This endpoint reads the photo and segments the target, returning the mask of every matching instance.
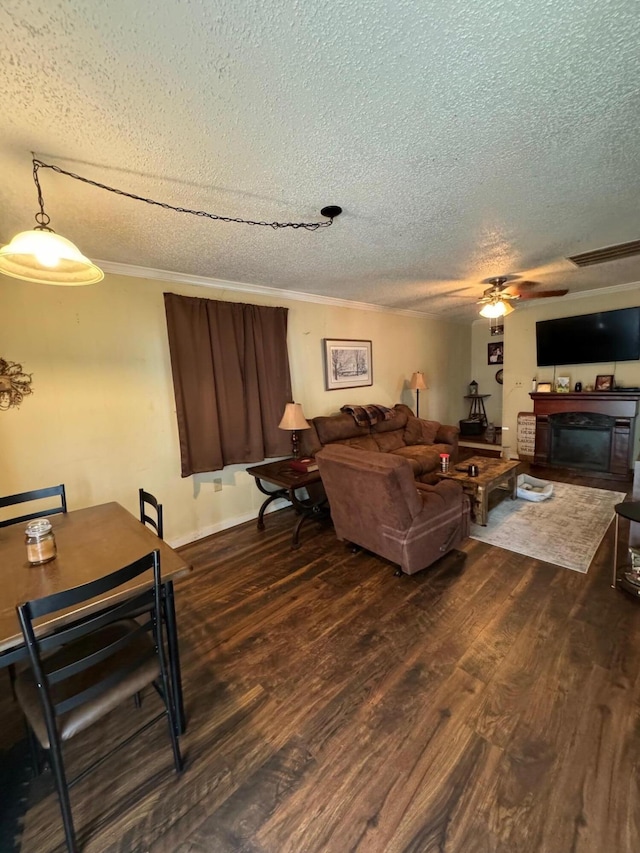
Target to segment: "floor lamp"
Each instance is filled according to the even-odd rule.
[[[423,372],[413,372],[410,382],[410,389],[416,391],[416,417],[419,417],[419,394],[421,390],[423,391],[428,389],[425,383]]]

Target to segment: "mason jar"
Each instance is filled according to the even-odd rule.
[[[57,552],[55,538],[51,523],[47,518],[33,520],[28,523],[25,532],[25,541],[27,552],[27,558],[30,565],[38,565],[49,562],[55,558]]]

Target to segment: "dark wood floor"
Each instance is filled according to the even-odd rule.
[[[302,548],[290,551],[291,510],[269,515],[263,534],[252,522],[181,549],[196,569],[177,589],[188,728],[182,742],[188,765],[180,779],[172,773],[169,741],[162,727],[151,731],[125,755],[106,765],[71,793],[77,826],[89,853],[356,853],[637,853],[640,849],[640,604],[608,586],[613,539],[611,528],[586,576],[470,540],[432,570],[396,579],[391,566],[378,558],[346,549],[327,526],[303,527]],[[52,793],[28,810],[21,853],[46,853],[63,850],[57,800]],[[135,724],[137,714],[151,712],[152,695],[140,711],[123,707],[98,732],[74,739],[67,752],[72,767]],[[6,697],[0,704],[0,744],[4,747],[22,736],[15,706]],[[581,479],[580,484],[623,490],[620,485]]]

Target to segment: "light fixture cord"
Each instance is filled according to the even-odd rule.
[[[247,220],[240,218],[226,217],[202,211],[172,205],[164,202],[160,202],[105,185],[63,169],[55,165],[46,163],[33,157],[33,164],[34,181],[38,190],[38,200],[42,210],[35,217],[39,224],[38,230],[53,230],[47,227],[50,220],[48,216],[44,211],[42,194],[37,175],[38,168],[46,168],[93,186],[131,199],[145,202],[165,209],[220,221],[260,226],[268,226],[274,229],[286,228],[301,229],[314,231],[320,228],[328,227],[333,224],[333,216],[326,222],[303,223],[289,222],[272,222]]]
[[[36,221],[38,224],[34,230],[47,231],[54,233],[53,229],[49,228],[50,218],[44,210],[44,202],[41,188],[38,177],[38,168],[44,164],[34,158],[33,161],[33,178],[37,189],[38,199],[40,210],[35,216]]]

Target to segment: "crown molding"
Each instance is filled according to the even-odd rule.
[[[401,309],[302,292],[223,280],[212,278],[101,260],[93,261],[106,273],[118,275],[206,287],[211,289],[231,291],[325,305],[374,312],[392,314],[415,318],[436,320],[442,322],[443,318],[437,315],[408,309]],[[450,320],[446,322],[457,322]]]
[[[96,260],[96,264],[107,273],[117,275],[198,286],[218,290],[224,290],[283,299],[372,312],[381,313],[467,325],[471,325],[479,321],[486,322],[484,318],[475,318],[465,321],[458,319],[446,319],[441,315],[409,309],[396,308],[297,291],[231,281],[115,262]],[[629,291],[640,288],[640,282],[631,282],[567,294],[563,299],[565,302],[619,292]],[[518,310],[532,308],[537,301],[532,299],[528,305],[526,300],[518,304]]]
[[[573,294],[568,295],[571,299],[587,298],[593,295],[602,295],[611,293],[628,291],[640,288],[640,281],[637,281],[618,285],[615,285],[583,291]]]

